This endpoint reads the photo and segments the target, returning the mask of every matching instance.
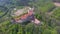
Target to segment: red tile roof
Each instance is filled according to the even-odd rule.
[[[33,14],[32,10],[31,12],[30,10],[29,13],[21,16],[21,19],[25,19],[29,16]]]
[[[32,9],[31,11],[30,9],[29,12],[27,14],[23,15],[18,18],[15,18],[16,22],[17,21],[21,19],[26,19],[27,17],[32,15],[33,13]]]

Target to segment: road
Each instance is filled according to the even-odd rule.
[[[9,10],[8,9],[7,7],[1,6],[0,7],[6,9],[6,12],[1,16],[0,17],[1,18],[7,14]]]

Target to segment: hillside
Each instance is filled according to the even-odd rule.
[[[58,2],[59,4],[58,5],[60,5],[59,0],[0,0],[0,34],[60,34],[60,6],[55,6],[58,4],[53,4],[56,3]],[[18,23],[14,21],[13,23],[12,20],[13,19],[16,17],[12,17],[13,12],[14,12],[18,11],[16,12],[21,11],[22,11],[24,10],[20,10],[25,7],[32,7],[30,8],[34,7],[34,17],[40,21],[42,21],[38,24],[36,24],[34,23],[29,21],[21,23]],[[18,12],[21,14],[23,12]],[[24,12],[23,16],[25,14]],[[19,17],[18,15],[17,19]],[[1,5],[1,3],[2,3],[2,4]],[[16,9],[17,9],[18,10],[16,10]],[[24,11],[25,12],[25,9]],[[27,10],[26,9],[26,11],[27,11]],[[14,11],[14,10],[15,10],[15,11]]]

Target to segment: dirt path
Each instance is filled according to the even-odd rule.
[[[54,2],[54,5],[57,6],[48,11],[52,11],[52,12],[48,12],[48,13],[50,16],[53,12],[54,9],[56,9],[56,7],[60,7],[60,3],[56,2]]]
[[[9,11],[9,9],[7,7],[1,6],[0,7],[6,9],[6,12],[1,16],[0,17],[1,18],[5,16]]]
[[[52,14],[54,9],[56,9],[57,6],[58,7],[60,7],[60,3],[56,2],[52,3],[56,6],[55,8],[54,6],[53,8],[49,10],[48,15],[51,15]],[[51,13],[51,11],[52,11],[52,12]]]

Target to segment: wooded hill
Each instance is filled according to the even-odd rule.
[[[7,7],[9,9],[8,13],[4,17],[0,18],[0,34],[60,34],[60,14],[59,14],[60,13],[60,7],[57,7],[53,4],[52,0],[16,0],[16,1],[15,0],[5,0],[5,1],[3,0],[4,2],[7,1],[9,3],[10,2],[10,4],[6,4],[4,5],[4,3],[3,4],[4,7]],[[36,25],[37,24],[31,23],[31,22],[27,22],[22,24],[15,24],[15,23],[11,23],[11,19],[12,17],[10,16],[11,12],[13,10],[13,8],[16,8],[16,7],[21,8],[25,6],[30,6],[30,7],[33,7],[34,6],[35,10],[34,10],[35,11],[35,17],[41,21],[42,24],[41,25]],[[1,11],[0,11],[0,15],[2,15],[1,13],[4,13],[6,11],[2,12],[3,10],[0,9]],[[9,2],[8,1],[9,1]],[[1,4],[1,3],[0,4]],[[28,24],[27,24],[28,23]]]

